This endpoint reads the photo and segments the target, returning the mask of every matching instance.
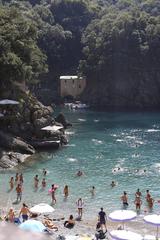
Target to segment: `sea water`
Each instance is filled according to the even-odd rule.
[[[23,201],[30,206],[42,202],[51,203],[51,197],[48,191],[53,183],[59,186],[56,193],[57,203],[55,206],[55,216],[68,216],[68,214],[76,215],[77,208],[76,201],[80,196],[84,201],[84,214],[86,218],[96,217],[100,207],[104,207],[105,211],[109,214],[112,210],[121,209],[122,206],[120,198],[124,191],[128,192],[129,204],[129,209],[135,209],[134,201],[137,188],[142,192],[142,201],[143,201],[141,213],[147,211],[146,201],[145,200],[146,190],[149,189],[155,201],[154,206],[154,212],[160,212],[160,207],[158,203],[160,195],[160,113],[150,112],[145,113],[137,112],[132,113],[124,112],[97,112],[88,110],[82,111],[69,111],[65,110],[65,117],[74,125],[67,132],[69,139],[69,144],[56,151],[42,152],[36,154],[24,164],[15,169],[8,171],[1,171],[0,176],[0,205],[2,209],[7,209],[16,201],[16,194],[15,190],[9,192],[9,180],[11,176],[15,176],[15,172],[22,172],[24,176],[23,195]],[[44,167],[48,171],[46,176],[47,186],[45,190],[41,189],[41,185],[36,192],[33,186],[34,182],[34,176],[38,173],[40,181],[40,186],[43,176],[42,171]],[[69,185],[69,196],[66,201],[63,196],[63,189],[65,185]],[[83,171],[84,175],[80,177],[75,176],[78,170]],[[92,196],[90,192],[92,186],[95,186],[95,196]],[[110,185],[113,180],[118,184],[112,189]],[[16,204],[15,208],[19,209],[22,204]]]

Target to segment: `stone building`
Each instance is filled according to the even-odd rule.
[[[80,77],[76,76],[72,75],[74,76],[60,76],[60,95],[61,97],[72,96],[75,98],[79,96],[84,90],[86,86],[86,80]]]

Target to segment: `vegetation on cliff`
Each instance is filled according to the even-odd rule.
[[[46,0],[28,0],[24,1],[6,0],[1,1],[0,16],[0,85],[7,89],[10,83],[13,89],[17,82],[29,85],[37,83],[37,80],[41,81],[41,85],[52,89],[58,90],[58,81],[60,74],[73,74],[77,71],[87,79],[87,88],[83,97],[95,105],[135,107],[158,107],[160,103],[159,91],[160,87],[160,4],[159,0],[61,0],[56,0],[52,1]]]

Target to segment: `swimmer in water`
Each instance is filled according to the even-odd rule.
[[[90,191],[93,198],[94,195],[95,197],[95,187],[93,185]]]
[[[116,184],[113,180],[110,185],[112,188],[116,186]]]
[[[46,186],[46,182],[45,178],[43,178],[42,183],[42,188],[45,188]]]
[[[78,176],[82,176],[83,174],[83,172],[79,170],[76,175]]]
[[[47,174],[47,173],[46,169],[43,169],[43,175],[46,176]]]

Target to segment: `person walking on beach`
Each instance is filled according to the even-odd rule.
[[[83,212],[84,203],[82,199],[83,198],[79,198],[76,203],[77,204],[78,212],[78,216],[81,220]]]
[[[38,176],[37,174],[34,178],[34,186],[36,190],[38,188],[39,178],[38,180]]]
[[[98,214],[98,220],[100,224],[100,226],[103,232],[103,227],[105,227],[105,231],[107,231],[106,222],[106,214],[103,209],[102,207],[100,211]]]
[[[64,197],[67,198],[69,194],[69,190],[68,185],[65,185],[63,192],[64,193]]]
[[[9,182],[10,186],[10,190],[12,190],[14,187],[14,177],[11,177]]]
[[[18,184],[16,188],[17,196],[17,202],[20,201],[21,201],[22,197],[22,188],[21,184]]]
[[[127,208],[129,204],[128,203],[128,197],[126,192],[124,190],[123,196],[122,194],[121,199],[123,204],[123,208],[126,209]]]
[[[28,206],[24,203],[23,204],[19,214],[19,218],[22,214],[23,223],[24,222],[29,219],[28,218],[28,217],[30,213]]]

